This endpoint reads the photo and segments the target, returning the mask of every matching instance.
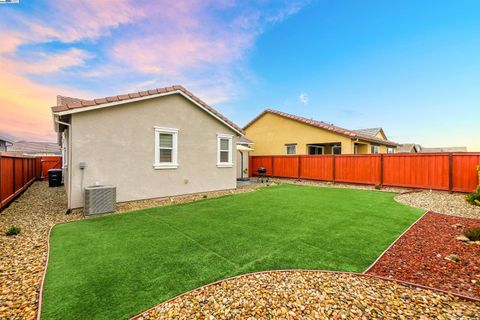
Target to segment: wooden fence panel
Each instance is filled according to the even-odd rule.
[[[26,189],[35,179],[40,178],[41,170],[41,165],[42,165],[40,157],[36,158],[34,157],[22,156],[6,153],[0,153],[0,210]],[[56,159],[51,159],[50,166],[53,167],[54,165],[58,167],[59,162],[61,167],[61,158],[62,157],[52,157]],[[42,157],[48,159],[49,157]]]
[[[273,168],[271,172],[273,176],[291,178],[298,178],[299,170],[299,156],[277,156],[273,158]]]
[[[48,170],[53,169],[61,169],[62,167],[62,157],[60,156],[49,156],[45,157],[41,157],[40,162],[41,160],[41,165],[40,178],[43,179],[48,179]]]
[[[452,187],[453,191],[468,192],[474,191],[480,183],[477,172],[477,168],[480,164],[480,153],[476,154],[471,154],[460,153],[452,155]]]
[[[334,155],[325,155],[315,156],[300,156],[300,178],[304,179],[308,179],[328,181],[332,181],[334,177],[333,172],[333,168]]]
[[[445,153],[441,154],[406,154],[384,155],[383,164],[383,184],[387,186],[394,186],[420,188],[442,190],[449,190],[449,155]]]
[[[335,158],[335,181],[352,183],[371,184],[381,184],[381,155],[337,155]]]
[[[256,176],[258,168],[263,167],[267,169],[267,175],[271,176],[273,171],[272,172],[273,164],[273,157],[271,156],[256,156],[250,158],[250,164],[249,166],[251,167],[250,174],[252,176]]]
[[[3,203],[7,201],[12,194],[14,194],[14,179],[13,181],[14,173],[14,163],[13,158],[7,158],[1,157],[0,160],[1,177],[0,186],[0,202]]]
[[[312,155],[290,156],[250,156],[250,176],[256,175],[258,167],[265,167],[268,175],[272,175],[276,177],[295,178],[351,183],[370,184],[379,184],[389,186],[470,192],[474,191],[479,182],[478,180],[477,167],[480,163],[480,153],[421,153],[417,154],[386,154],[364,155]]]

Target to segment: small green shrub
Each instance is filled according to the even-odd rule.
[[[476,193],[472,193],[467,195],[466,198],[467,202],[468,202],[474,205],[480,206],[480,192],[478,192],[479,191],[478,189]]]
[[[470,228],[465,231],[464,235],[472,241],[480,241],[480,227],[473,227],[475,228]]]
[[[5,235],[10,236],[14,235],[18,235],[19,234],[21,230],[20,227],[14,226],[9,227],[5,232]]]
[[[376,184],[375,187],[376,190],[381,190],[381,185],[380,184]]]

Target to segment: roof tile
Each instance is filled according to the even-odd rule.
[[[83,102],[75,102],[69,103],[65,105],[61,105],[53,106],[52,109],[53,112],[61,112],[84,107],[89,106],[106,104],[111,102],[124,101],[131,99],[164,93],[172,92],[177,91],[181,92],[186,95],[190,98],[195,101],[217,117],[239,132],[243,133],[242,129],[227,118],[211,107],[182,86],[178,85],[168,87],[155,89],[151,90],[125,94],[122,95],[96,99],[87,101],[79,99],[78,100]]]

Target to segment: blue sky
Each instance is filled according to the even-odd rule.
[[[113,0],[76,2],[72,0],[58,1],[21,1],[19,5],[0,5],[0,24],[5,36],[0,39],[0,66],[4,71],[0,77],[0,112],[5,116],[0,119],[0,131],[21,138],[42,140],[54,138],[49,107],[55,103],[55,94],[61,94],[89,98],[123,93],[180,83],[242,126],[265,108],[272,108],[333,123],[351,129],[382,126],[390,139],[399,142],[413,142],[428,146],[468,146],[470,151],[480,151],[480,1],[239,1],[229,0],[207,1],[194,0],[182,2]]]

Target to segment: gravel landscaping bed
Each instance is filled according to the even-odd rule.
[[[159,198],[153,199],[149,199],[134,201],[119,203],[117,205],[117,209],[116,213],[138,210],[169,205],[179,204],[201,200],[208,198],[215,198],[227,195],[231,195],[236,194],[254,191],[257,188],[265,185],[259,184],[249,184],[251,185],[240,186],[235,189],[215,191],[206,192],[187,195],[183,195]],[[82,214],[83,209],[75,209],[74,212]]]
[[[441,289],[480,299],[480,242],[464,242],[457,239],[467,228],[480,226],[480,220],[451,216],[429,212],[402,236],[368,272],[370,274],[382,276]],[[459,261],[452,261],[457,256]]]
[[[290,179],[284,178],[273,178],[269,180],[278,183],[287,183],[291,184],[311,186],[337,188],[342,188],[355,189],[376,191],[383,192],[391,192],[400,193],[412,190],[405,188],[389,187],[384,186],[379,191],[372,185],[357,184],[337,183],[339,182],[334,183],[325,181]],[[250,179],[256,179],[255,177]]]
[[[438,212],[450,215],[461,216],[469,218],[480,218],[480,206],[475,206],[469,203],[465,199],[465,194],[461,193],[451,193],[440,191],[423,191],[417,192],[397,195],[396,200],[401,203],[420,208],[429,211]]]
[[[478,319],[480,315],[480,304],[463,300],[453,296],[428,290],[418,289],[388,281],[359,275],[330,273],[318,271],[278,271],[246,275],[212,284],[189,292],[157,306],[136,317],[136,319],[286,319],[430,319]]]
[[[47,238],[50,227],[57,223],[79,219],[80,215],[65,215],[66,205],[66,196],[63,188],[49,188],[47,182],[36,182],[25,191],[26,192],[0,214],[0,319],[35,319],[37,307],[39,290],[47,256]],[[13,225],[21,227],[21,234],[14,236],[6,236],[4,230]]]

